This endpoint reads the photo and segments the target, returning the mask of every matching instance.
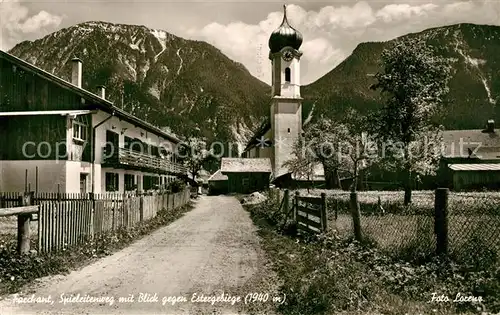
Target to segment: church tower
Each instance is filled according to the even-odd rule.
[[[292,157],[293,145],[302,133],[302,116],[300,88],[300,58],[302,54],[299,50],[303,40],[302,35],[288,23],[286,12],[286,6],[284,6],[284,15],[282,23],[271,35],[269,41],[269,45],[270,51],[269,56],[272,66],[272,97],[270,119],[271,117],[271,135],[273,139],[272,155],[271,160],[274,174],[273,180],[289,172],[282,164]]]

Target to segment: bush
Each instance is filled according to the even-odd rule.
[[[283,209],[281,208],[282,204],[281,205],[282,200],[279,201],[272,197],[268,194],[265,201],[258,204],[249,204],[244,206],[255,218],[266,221],[266,223],[272,226],[278,226],[282,227],[286,230],[290,231],[294,229],[294,228],[289,219],[291,218],[291,213],[284,213]]]
[[[177,179],[176,180],[170,183],[167,187],[167,189],[171,191],[173,193],[181,192],[182,191],[186,188],[186,184],[184,181]]]

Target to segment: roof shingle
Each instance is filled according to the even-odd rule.
[[[449,130],[443,132],[443,138],[444,148],[443,153],[444,157],[469,157],[469,148],[478,157],[482,159],[500,159],[500,135],[498,131],[490,133],[489,133],[479,129],[475,130]]]
[[[455,171],[500,171],[500,164],[489,164],[483,163],[485,164],[451,164],[450,163],[449,168]]]
[[[271,160],[268,158],[222,158],[221,165],[221,173],[239,173],[250,172],[271,173],[272,171]]]

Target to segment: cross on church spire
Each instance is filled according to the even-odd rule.
[[[283,8],[284,12],[282,24],[280,25],[288,25],[289,27],[289,22],[288,22],[286,9],[287,5],[285,4],[283,4]]]

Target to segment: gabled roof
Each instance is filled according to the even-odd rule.
[[[153,125],[143,120],[138,118],[127,112],[117,107],[111,102],[84,89],[74,85],[48,72],[4,51],[0,50],[0,57],[24,69],[56,84],[63,88],[71,91],[90,101],[100,109],[105,111],[139,126],[146,130],[170,140],[175,143],[179,143],[181,140]]]
[[[222,158],[221,165],[221,171],[223,174],[228,173],[271,173],[272,171],[271,160],[268,158]]]
[[[450,158],[457,157],[469,157],[469,150],[475,154],[471,155],[483,159],[500,159],[500,133],[496,130],[490,133],[480,129],[476,129],[474,130],[449,130],[443,132],[443,140],[444,146],[443,155]]]
[[[59,85],[60,86],[69,90],[98,104],[105,104],[109,106],[113,106],[113,103],[98,96],[84,89],[78,87],[54,75],[19,58],[4,51],[0,50],[0,57],[18,65],[33,73],[37,74],[43,78],[48,80]]]
[[[259,128],[248,142],[243,152],[244,152],[259,144],[262,144],[257,140],[262,137],[266,134],[266,133],[271,127],[270,117],[267,117],[265,121],[259,126]]]
[[[223,181],[228,180],[228,178],[227,176],[222,174],[220,169],[219,169],[212,175],[208,178],[208,181]]]
[[[98,111],[88,110],[47,110],[43,111],[16,111],[0,112],[0,116],[4,117],[9,116],[26,116],[47,115],[63,115],[61,116],[70,115],[80,115],[91,114],[96,112]]]

